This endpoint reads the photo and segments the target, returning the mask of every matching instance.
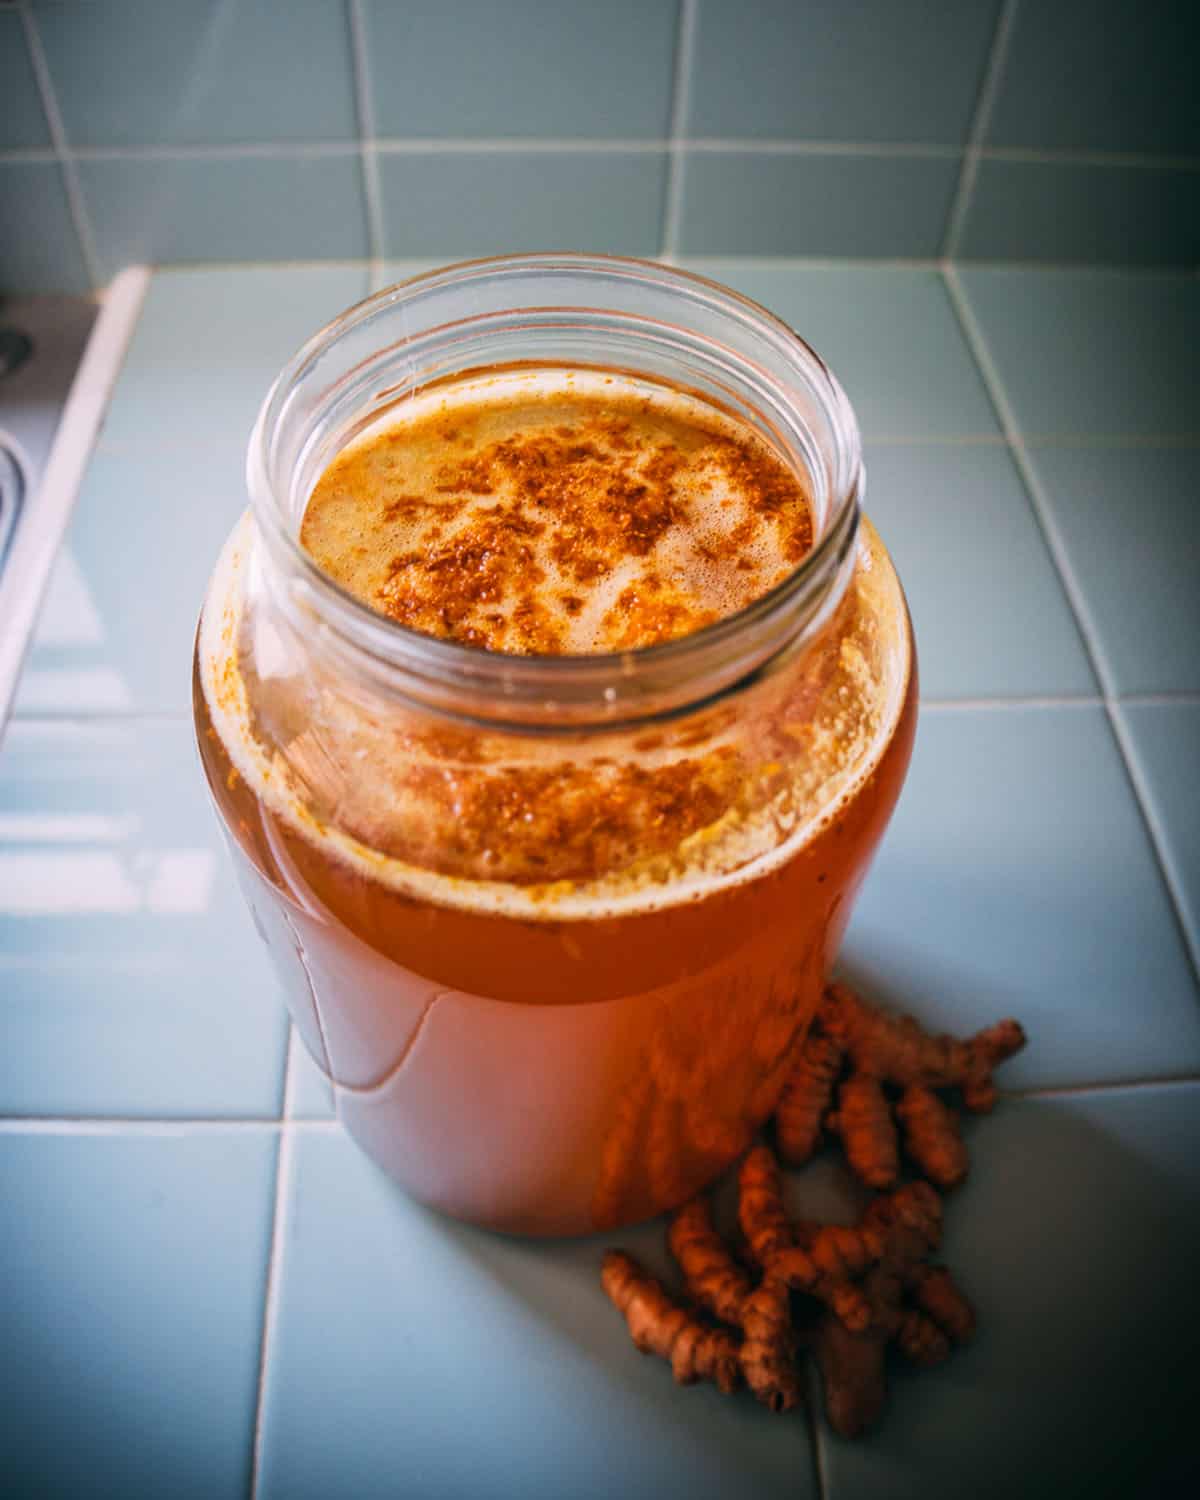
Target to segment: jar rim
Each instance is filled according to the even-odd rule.
[[[306,616],[338,653],[372,681],[471,722],[520,722],[532,726],[575,729],[592,722],[615,728],[630,721],[696,709],[762,673],[831,614],[846,584],[865,485],[859,431],[849,400],[823,358],[777,315],[740,292],[703,275],[638,257],[548,251],[477,258],[426,271],[371,294],[317,330],[283,367],[263,401],[247,449],[247,479],[257,531],[283,580],[283,603]],[[784,578],[740,609],[679,638],[620,651],[584,654],[504,653],[436,637],[383,615],[324,572],[301,544],[273,468],[275,441],[297,384],[334,346],[386,311],[399,311],[421,295],[461,287],[482,278],[535,276],[541,273],[647,282],[737,319],[746,331],[801,375],[821,401],[838,456],[826,515],[809,551]],[[682,323],[661,325],[688,340],[718,351],[745,374],[787,399],[787,387],[763,365]],[[516,304],[508,312],[598,312],[584,305]],[[647,327],[655,320],[629,314]]]

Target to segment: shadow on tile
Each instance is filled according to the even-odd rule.
[[[776,1421],[751,1401],[726,1401],[711,1389],[678,1390],[664,1367],[639,1355],[598,1285],[598,1265],[606,1240],[542,1242],[503,1237],[455,1224],[413,1203],[342,1135],[298,1136],[276,1338],[271,1357],[261,1493],[265,1496],[392,1495],[399,1474],[413,1497],[669,1495],[720,1497],[813,1494],[811,1456],[804,1421]],[[661,1226],[652,1223],[619,1238],[664,1270]]]
[[[820,1438],[830,1494],[957,1500],[965,1494],[987,1497],[1165,1497],[1189,1492],[1183,1476],[1198,1474],[1190,1430],[1196,1386],[1190,1334],[1200,1313],[1194,1270],[1200,1250],[1200,1171],[1192,1145],[1200,1125],[1200,1086],[1187,1085],[1053,1099],[1002,1101],[993,1117],[972,1123],[972,1176],[948,1204],[943,1255],[979,1309],[979,1332],[974,1343],[932,1373],[895,1372],[888,1409],[876,1433],[858,1445],[840,1441],[823,1427]]]

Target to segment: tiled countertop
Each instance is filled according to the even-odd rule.
[[[854,1446],[705,1389],[675,1390],[665,1369],[638,1356],[597,1285],[600,1244],[510,1241],[445,1222],[408,1202],[341,1134],[320,1079],[294,1041],[217,836],[191,746],[188,663],[196,613],[219,544],[241,508],[243,439],[267,381],[303,336],[367,289],[365,267],[210,269],[156,275],[56,570],[0,759],[0,1374],[0,1492],[7,1496],[768,1496],[1179,1494],[1185,1465],[1173,1442],[1196,1377],[1200,1227],[1200,281],[1184,276],[1048,270],[832,267],[720,262],[702,268],[768,302],[830,358],[859,410],[867,443],[869,504],[908,588],[919,643],[924,701],[912,776],[845,943],[844,968],[934,1024],[965,1031],[1008,1012],[1026,1021],[1032,1046],[1005,1071],[1013,1097],[971,1128],[972,1178],[949,1209],[946,1255],[980,1306],[980,1338],[941,1371],[900,1379],[879,1432]],[[841,1190],[824,1165],[796,1179],[797,1194],[816,1209]],[[661,1264],[660,1225],[618,1236]]]

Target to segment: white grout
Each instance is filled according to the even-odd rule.
[[[367,140],[378,155],[522,154],[663,154],[676,147],[694,154],[732,154],[897,157],[917,159],[954,159],[973,154],[977,160],[1028,164],[1200,172],[1199,156],[1086,151],[1075,149],[971,147],[940,143],[771,138],[661,137],[385,137],[362,135],[359,140],[330,140],[68,146],[65,154],[77,161],[140,161],[145,160],[338,157],[355,156]],[[0,147],[0,164],[57,161],[61,152],[53,147]],[[1007,259],[995,263],[1007,266],[1017,263]]]
[[[1172,908],[1175,922],[1196,982],[1200,985],[1200,947],[1189,930],[1180,882],[1176,878],[1157,817],[1153,813],[1144,779],[1118,706],[1119,696],[1112,667],[1104,651],[1100,635],[1038,473],[1031,460],[1020,426],[989,348],[953,266],[946,265],[942,273],[949,297],[998,417],[1073,614],[1086,652],[1101,690],[1103,705]]]
[[[74,147],[71,153],[75,160],[95,162],[116,161],[233,160],[250,159],[311,159],[350,158],[358,155],[360,148],[356,141],[330,142],[314,141],[310,142],[279,142],[239,143],[219,145],[188,143],[122,146]]]
[[[263,1422],[272,1342],[277,1321],[281,1291],[281,1268],[286,1230],[287,1205],[292,1177],[292,1151],[294,1123],[290,1117],[294,1086],[296,1040],[294,1027],[289,1025],[289,1037],[285,1068],[284,1103],[276,1165],[276,1178],[270,1246],[267,1268],[254,1423],[250,1496],[254,1500],[259,1491],[264,1443]]]
[[[936,143],[789,139],[765,137],[727,138],[698,137],[686,140],[687,150],[694,154],[726,154],[900,157],[916,159],[957,159],[964,153],[961,145]]]
[[[376,291],[386,253],[386,242],[382,187],[379,173],[375,110],[367,42],[367,26],[361,0],[347,0],[347,22],[350,34],[353,78],[369,250],[368,292]]]
[[[58,153],[52,147],[20,147],[0,150],[0,165],[43,164],[53,164],[59,161]]]
[[[690,103],[690,85],[697,27],[697,0],[681,0],[678,19],[670,111],[667,167],[660,246],[660,258],[673,261],[679,252],[679,235],[681,222],[685,166],[684,147]]]
[[[1188,172],[1200,171],[1200,157],[1193,155],[1180,155],[1072,149],[985,147],[979,153],[984,160],[1036,165],[1060,165],[1105,168],[1109,167]]]
[[[670,142],[661,138],[529,137],[478,138],[472,137],[388,138],[377,138],[374,143],[379,153],[388,155],[523,154],[663,154],[668,151]]]
[[[99,291],[104,285],[87,208],[77,167],[72,154],[64,122],[34,16],[28,0],[22,0],[18,10],[48,129],[61,172],[70,216],[77,238],[87,277],[93,291]]]
[[[1038,696],[998,698],[920,699],[919,705],[921,712],[963,712],[1096,708],[1103,706],[1103,699],[1097,696],[1079,695],[1044,695]]]
[[[964,156],[943,242],[943,256],[948,259],[955,254],[962,237],[995,98],[1003,70],[1016,13],[1018,0],[1004,0],[997,21],[969,132]]]
[[[1200,1074],[1193,1071],[1150,1079],[1136,1078],[1086,1083],[1044,1086],[1025,1089],[1000,1089],[1001,1098],[1014,1100],[1067,1098],[1078,1096],[1176,1088],[1200,1083]]]
[[[241,1136],[273,1136],[283,1129],[279,1119],[222,1119],[216,1115],[203,1119],[128,1119],[65,1115],[10,1115],[0,1120],[0,1136],[221,1136],[226,1133]]]

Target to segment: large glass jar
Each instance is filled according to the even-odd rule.
[[[637,1219],[680,1203],[736,1158],[773,1107],[906,774],[915,724],[916,669],[906,603],[879,537],[860,515],[863,475],[856,421],[820,357],[767,311],[717,284],[648,262],[554,254],[479,261],[418,278],[367,300],[315,335],[278,376],[252,435],[247,469],[251,503],[217,563],[198,631],[193,690],[199,750],[247,897],[273,956],[299,1036],[334,1087],[339,1117],[364,1148],[415,1195],[459,1217],[513,1231],[572,1234]],[[622,382],[683,389],[746,424],[808,486],[815,545],[786,579],[743,611],[665,645],[588,657],[509,656],[426,636],[375,613],[320,572],[297,539],[312,485],[346,442],[418,392],[467,372],[503,368],[611,370]]]

